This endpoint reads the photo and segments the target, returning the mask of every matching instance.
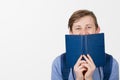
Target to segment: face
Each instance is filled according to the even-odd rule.
[[[70,34],[81,35],[92,34],[99,33],[100,29],[98,26],[97,30],[93,19],[91,16],[86,16],[84,17],[83,17],[79,19],[74,22],[72,27],[72,31],[70,31]]]

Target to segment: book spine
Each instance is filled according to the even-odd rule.
[[[83,34],[82,39],[82,54],[85,54],[85,36]]]
[[[87,35],[85,35],[84,38],[84,54],[88,54],[88,48],[87,41],[88,43],[87,39]]]

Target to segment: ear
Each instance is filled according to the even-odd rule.
[[[100,28],[99,25],[96,31],[96,33],[99,33],[100,32]]]

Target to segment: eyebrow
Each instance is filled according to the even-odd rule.
[[[86,24],[87,26],[91,25],[89,26],[93,26],[93,24]]]
[[[72,26],[75,27],[82,27],[79,25],[75,25],[77,26]]]

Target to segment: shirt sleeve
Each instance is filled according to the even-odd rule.
[[[60,58],[61,60],[60,56],[59,56],[55,58],[52,64],[52,69],[51,76],[51,80],[62,80],[61,71],[61,63],[59,62],[61,62]]]
[[[119,80],[119,66],[117,61],[113,58],[113,61],[111,74],[109,80]]]

